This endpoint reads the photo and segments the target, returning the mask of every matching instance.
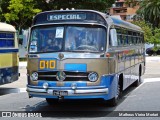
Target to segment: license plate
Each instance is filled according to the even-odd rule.
[[[53,90],[53,95],[58,96],[64,96],[68,95],[68,91],[61,91]]]
[[[44,60],[40,60],[39,63],[39,69],[42,70],[49,70],[47,69],[51,70],[49,69],[55,69],[56,67],[56,61],[54,60],[42,59]]]

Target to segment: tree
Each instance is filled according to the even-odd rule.
[[[60,10],[61,8],[65,9],[67,8],[72,9],[70,8],[81,9],[91,9],[93,10],[104,11],[102,12],[106,11],[107,8],[111,7],[111,5],[116,1],[114,0],[34,0],[36,3],[36,7],[40,8],[44,11],[49,10]]]
[[[154,44],[156,50],[158,44],[160,44],[160,29],[156,28],[155,28],[153,32],[154,34],[154,36],[151,36],[150,43],[153,44]]]
[[[0,21],[4,22],[5,20],[4,14],[8,12],[10,11],[6,8],[9,6],[9,1],[11,0],[0,0]]]
[[[152,35],[153,36],[152,32],[152,28],[150,24],[145,22],[144,20],[142,21],[133,21],[132,23],[141,27],[144,32],[144,39],[146,43],[153,43],[153,41],[151,39]]]
[[[159,27],[160,25],[160,0],[144,0],[140,3],[140,7],[138,11],[136,12],[139,14],[143,16],[145,20],[146,21],[150,22],[154,28]]]
[[[146,43],[150,44],[154,44],[154,50],[156,51],[159,47],[156,46],[159,44],[160,44],[160,29],[158,28],[153,29],[151,26],[153,26],[151,24],[147,23],[143,20],[144,21],[133,21],[132,23],[141,27],[144,32],[144,39]]]
[[[40,9],[35,9],[34,6],[34,0],[10,0],[9,4],[8,9],[10,12],[9,12],[4,15],[6,19],[6,21],[7,21],[14,24],[18,29],[20,31],[23,26],[23,29],[26,25],[26,23],[31,22],[32,19],[34,15],[41,11]]]

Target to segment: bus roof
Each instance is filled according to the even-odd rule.
[[[41,24],[53,23],[70,22],[74,22],[89,23],[97,23],[102,24],[107,26],[107,23],[111,25],[113,24],[113,25],[129,29],[137,31],[141,31],[142,33],[142,29],[138,26],[128,22],[115,18],[106,14],[105,13],[93,10],[55,10],[51,11],[46,11],[39,13],[34,17],[32,25]],[[74,14],[79,14],[81,19],[62,19],[63,18],[62,16],[64,15],[66,17],[65,15],[73,15],[71,14],[76,15]],[[71,18],[71,16],[68,17]],[[59,17],[60,19],[58,19]],[[84,15],[86,16],[83,16]]]
[[[105,25],[107,24],[105,18],[107,15],[101,12],[100,12],[93,10],[55,10],[51,11],[46,11],[39,13],[34,17],[33,21],[33,25],[41,24],[54,23],[72,23],[70,22],[74,23],[76,22],[83,23],[88,23],[86,22],[91,23],[91,22],[93,23],[97,23]]]
[[[114,25],[117,26],[125,28],[130,29],[137,31],[142,31],[142,29],[138,26],[126,21],[115,18],[111,16],[110,17],[112,20]]]
[[[9,32],[16,32],[16,30],[12,25],[5,23],[0,22],[0,31]]]

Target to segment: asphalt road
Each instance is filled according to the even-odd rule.
[[[42,116],[46,115],[49,117],[42,117],[45,119],[93,119],[102,119],[109,120],[107,119],[115,120],[113,119],[130,120],[136,120],[134,119],[141,120],[153,120],[157,119],[158,120],[160,119],[159,117],[118,117],[121,113],[127,113],[124,115],[131,115],[133,114],[128,111],[133,111],[134,116],[135,116],[135,113],[141,113],[142,111],[146,111],[145,114],[149,111],[151,111],[156,114],[160,116],[160,112],[158,114],[157,111],[160,111],[160,94],[159,95],[160,87],[160,66],[160,58],[158,57],[147,57],[146,72],[144,76],[143,74],[143,82],[140,86],[136,88],[134,87],[130,87],[126,90],[124,92],[122,98],[119,103],[118,106],[114,107],[110,107],[106,105],[100,101],[68,101],[50,106],[46,103],[45,99],[39,98],[30,98],[29,100],[27,93],[25,92],[26,80],[26,70],[23,68],[20,69],[21,75],[20,79],[17,81],[13,83],[5,85],[0,86],[0,95],[1,93],[0,100],[0,111],[17,111],[24,112],[22,111],[35,112],[42,112]],[[21,118],[11,118],[16,120]],[[47,111],[44,115],[43,111]],[[111,116],[115,116],[116,115],[117,117],[108,117]],[[38,118],[33,118],[38,120],[40,119]],[[139,114],[141,115],[143,116],[143,114]],[[26,119],[28,118],[24,118],[22,119]]]

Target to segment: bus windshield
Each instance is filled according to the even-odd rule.
[[[106,32],[105,28],[100,26],[96,27],[80,26],[49,26],[43,27],[45,26],[41,26],[32,29],[30,44],[29,52],[35,53],[36,52],[65,52],[63,51],[70,52],[102,52],[105,50],[106,38]]]

